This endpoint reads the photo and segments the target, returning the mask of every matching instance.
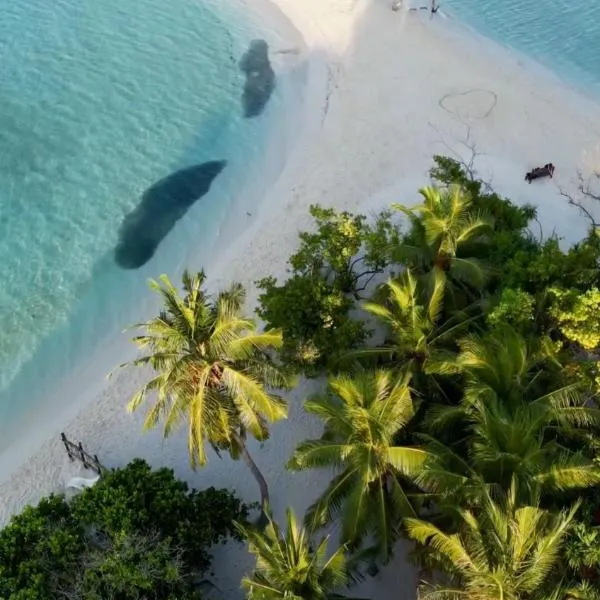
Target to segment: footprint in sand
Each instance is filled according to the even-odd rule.
[[[273,54],[292,55],[299,55],[300,53],[300,48],[295,47],[291,48],[283,49],[273,52]]]

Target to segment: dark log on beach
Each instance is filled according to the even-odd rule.
[[[525,181],[531,184],[533,180],[545,177],[553,178],[555,167],[552,163],[548,163],[541,167],[537,167],[526,173],[525,177]]]
[[[261,114],[268,102],[272,94],[275,87],[275,73],[272,68],[269,59],[268,52],[269,54],[268,45],[264,40],[253,40],[248,50],[241,59],[239,64],[240,68],[246,75],[246,80],[242,97],[242,105],[245,118],[252,118]]]
[[[194,203],[208,193],[214,180],[226,166],[226,161],[211,161],[175,172],[154,184],[144,192],[141,203],[123,219],[119,234],[119,240],[115,250],[115,257],[117,264],[126,269],[135,269],[142,266],[151,259],[160,243],[174,226],[178,220],[182,218]]]
[[[87,469],[93,470],[100,476],[105,469],[100,462],[97,455],[95,453],[93,456],[86,452],[81,441],[77,444],[68,440],[64,432],[61,432],[60,437],[70,460],[72,461],[77,460]]]

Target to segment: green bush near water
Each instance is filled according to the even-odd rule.
[[[248,510],[232,493],[212,488],[200,491],[191,490],[168,469],[153,470],[143,460],[135,460],[126,467],[107,472],[94,487],[87,489],[70,501],[61,496],[43,498],[37,506],[27,508],[0,531],[0,599],[52,600],[66,598],[130,600],[145,599],[181,600],[201,598],[197,584],[203,580],[211,565],[210,546],[240,537],[234,522],[245,522]]]

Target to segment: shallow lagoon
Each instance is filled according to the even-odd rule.
[[[57,378],[65,375],[106,339],[140,317],[148,279],[164,272],[177,274],[199,247],[210,246],[234,201],[248,163],[259,158],[274,116],[261,113],[277,111],[278,98],[271,88],[262,108],[251,115],[244,115],[246,75],[239,63],[254,38],[243,22],[232,23],[232,12],[223,15],[218,2],[143,0],[97,2],[64,0],[52,4],[38,0],[18,4],[0,1],[1,90],[0,137],[0,282],[0,432],[22,414],[35,411],[35,400],[48,394]],[[151,250],[139,230],[141,216],[147,232],[153,222]],[[203,165],[213,165],[209,178]],[[202,170],[201,185],[193,179]]]

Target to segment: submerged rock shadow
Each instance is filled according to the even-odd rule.
[[[240,60],[239,65],[241,71],[245,73],[246,79],[242,96],[242,107],[245,118],[252,118],[262,114],[275,88],[276,76],[269,60],[269,50],[267,42],[263,40],[253,40],[250,44],[249,48]]]
[[[144,192],[140,204],[124,218],[119,231],[119,240],[115,249],[115,259],[118,265],[125,269],[138,269],[150,260],[161,242],[195,202],[208,193],[214,180],[226,166],[227,160],[207,162],[177,171],[154,184]]]

